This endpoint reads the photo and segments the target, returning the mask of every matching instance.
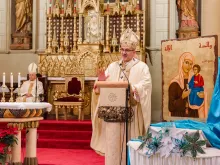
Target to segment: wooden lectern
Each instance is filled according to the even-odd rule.
[[[128,103],[128,97],[126,96],[127,90],[125,89],[129,89],[129,85],[128,82],[120,82],[102,81],[98,81],[97,83],[96,81],[96,85],[100,90],[100,98],[98,110],[98,117],[104,120],[105,121],[106,129],[106,142],[105,161],[105,165],[125,165],[126,163],[126,145],[127,137],[125,141],[125,137],[129,136],[128,135],[125,131],[125,126],[127,128],[127,124],[125,125],[126,121],[126,117],[127,118],[129,122],[130,120],[133,115],[132,109],[125,105]]]

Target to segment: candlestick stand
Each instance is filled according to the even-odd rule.
[[[11,95],[9,101],[10,102],[14,102],[13,95],[13,89],[15,88],[11,87],[10,89],[11,91]]]
[[[2,86],[2,96],[3,94],[1,101],[1,102],[5,102],[5,86]]]

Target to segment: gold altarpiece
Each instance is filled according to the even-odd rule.
[[[64,1],[55,0],[54,4],[50,3],[47,12],[47,48],[44,53],[39,53],[39,72],[43,75],[47,75],[49,78],[49,83],[48,96],[49,102],[53,104],[54,94],[58,91],[62,91],[64,88],[64,74],[76,74],[79,72],[83,71],[85,75],[85,95],[89,103],[84,108],[84,115],[90,115],[90,108],[91,94],[96,74],[98,68],[107,67],[112,62],[120,59],[120,49],[119,40],[122,32],[128,27],[135,31],[140,38],[140,42],[136,50],[138,58],[144,61],[145,59],[145,49],[144,51],[145,43],[145,20],[144,7],[141,1],[137,0],[129,0],[121,1],[117,0],[113,3],[107,0],[68,0],[66,6],[64,6]],[[74,114],[78,114],[76,111]]]

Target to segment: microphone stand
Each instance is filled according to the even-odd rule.
[[[128,115],[129,111],[128,102],[130,95],[130,84],[128,80],[128,87],[126,89],[126,165],[128,165],[128,149],[127,145],[128,141]]]
[[[36,81],[35,94],[35,102],[37,102],[37,82],[38,78],[37,75],[38,71],[37,69],[36,76]]]
[[[128,149],[127,145],[128,141],[128,120],[129,108],[128,103],[130,96],[130,85],[128,77],[126,75],[121,67],[122,64],[119,64],[120,69],[124,75],[127,80],[128,84],[128,87],[126,89],[126,94],[125,107],[126,111],[125,115],[125,119],[126,135],[126,165],[128,165]]]

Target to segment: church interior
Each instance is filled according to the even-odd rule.
[[[0,7],[0,154],[0,165],[107,165],[175,165],[180,164],[215,165],[220,164],[220,103],[219,99],[220,83],[220,43],[219,39],[220,33],[220,0],[209,1],[205,0],[0,0]]]

